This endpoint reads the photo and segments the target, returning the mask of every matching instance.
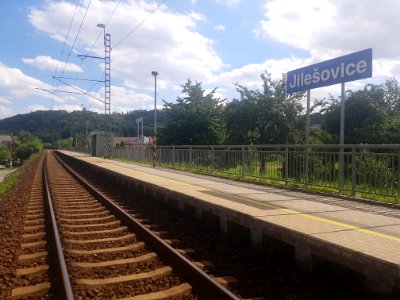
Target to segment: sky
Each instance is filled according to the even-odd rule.
[[[400,0],[285,0],[77,0],[1,0],[0,5],[1,44],[0,49],[0,119],[39,110],[87,110],[104,113],[104,60],[88,57],[81,59],[78,55],[104,57],[103,29],[96,24],[105,24],[105,31],[111,35],[111,112],[125,112],[141,109],[149,110],[154,109],[154,78],[151,71],[157,71],[157,108],[163,108],[163,101],[174,102],[181,94],[183,84],[189,79],[202,82],[202,87],[208,92],[217,87],[216,96],[230,100],[240,97],[233,84],[238,83],[252,89],[262,89],[261,73],[268,71],[274,79],[279,79],[288,71],[368,48],[373,48],[373,78],[346,83],[346,89],[355,90],[362,88],[368,83],[380,84],[393,77],[398,79],[400,74]],[[329,94],[338,95],[340,91],[340,84],[310,91],[312,99],[328,98]],[[87,94],[74,94],[83,91]]]

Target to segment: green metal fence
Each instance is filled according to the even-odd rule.
[[[191,171],[195,170],[213,174],[219,174],[249,179],[262,180],[320,188],[326,190],[331,190],[350,195],[365,194],[393,197],[392,202],[399,203],[400,197],[400,145],[346,145],[342,147],[338,145],[257,145],[246,146],[240,145],[218,146],[157,146],[157,164]],[[153,163],[153,148],[148,146],[113,147],[112,155],[117,158],[127,159],[142,162]]]

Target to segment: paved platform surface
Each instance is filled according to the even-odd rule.
[[[186,195],[199,201],[246,216],[259,224],[264,221],[267,232],[271,228],[285,228],[283,238],[292,232],[301,237],[300,241],[308,247],[319,249],[315,251],[331,252],[340,256],[340,251],[354,254],[353,262],[360,265],[353,268],[365,273],[371,272],[375,273],[377,268],[389,276],[393,286],[400,286],[400,254],[400,210],[395,208],[388,208],[345,200],[264,186],[255,185],[178,171],[116,161],[86,156],[78,153],[64,152],[77,158],[110,170],[123,174],[177,193]],[[365,262],[369,264],[368,259],[372,259],[375,265],[371,268],[362,266]]]

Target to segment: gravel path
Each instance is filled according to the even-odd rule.
[[[2,182],[3,181],[5,176],[15,171],[16,169],[9,170],[9,169],[7,170],[0,170],[0,182]]]

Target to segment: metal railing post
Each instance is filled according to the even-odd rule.
[[[189,169],[193,168],[192,167],[192,148],[190,145],[189,150]]]
[[[398,157],[397,162],[398,175],[397,190],[397,197],[400,197],[400,148],[398,151],[397,159]]]
[[[285,176],[284,174],[285,184],[289,183],[288,182],[288,177],[289,179],[288,172],[289,168],[288,163],[289,165],[289,160],[288,156],[289,154],[288,147],[285,147],[285,172],[284,170]]]
[[[241,176],[244,177],[245,177],[245,171],[246,159],[245,150],[245,146],[242,146],[242,161]]]
[[[215,166],[214,168],[215,162],[214,152],[214,148],[212,145],[211,150],[211,170],[214,171],[215,171]]]
[[[355,196],[356,194],[356,183],[357,167],[356,154],[356,150],[353,146],[352,151],[352,196]]]
[[[172,151],[172,161],[174,167],[175,165],[176,159],[175,154],[176,156],[175,151],[175,146],[173,146],[172,149],[173,153]]]
[[[342,144],[340,147],[339,158],[339,162],[338,179],[338,187],[340,194],[343,190],[344,182],[344,148]]]
[[[308,185],[309,181],[309,158],[310,160],[309,153],[310,145],[308,144],[304,146],[306,147],[306,149],[305,153],[304,170],[304,175],[305,185]]]

